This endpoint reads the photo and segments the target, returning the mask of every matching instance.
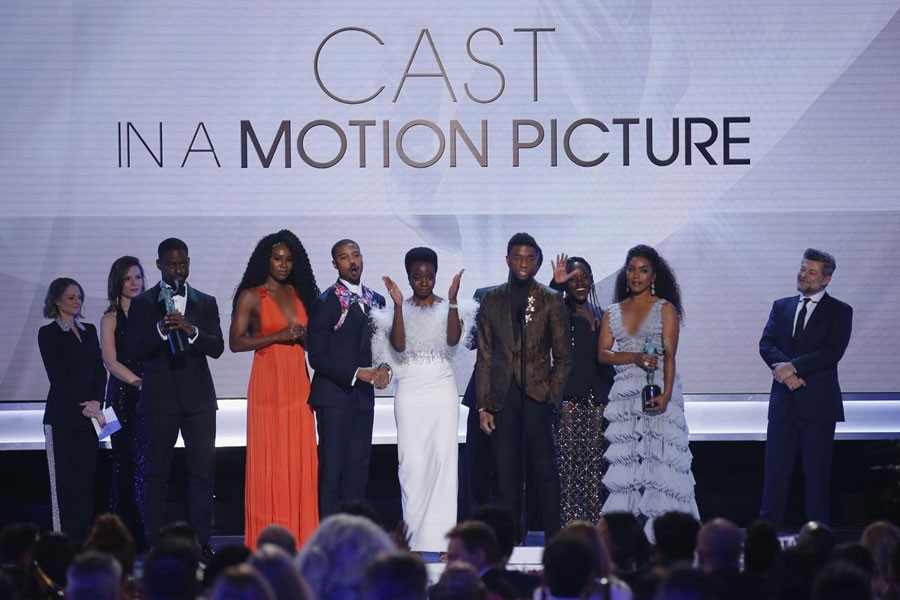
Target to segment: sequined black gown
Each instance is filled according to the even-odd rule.
[[[599,316],[594,326],[585,318],[571,315],[573,347],[573,366],[564,392],[562,408],[555,413],[554,426],[561,491],[560,502],[562,524],[578,519],[594,523],[600,518],[606,491],[602,483],[605,467],[604,453],[607,445],[604,435],[606,423],[603,415],[613,377],[612,368],[598,363],[597,354],[600,326]]]
[[[134,537],[138,548],[145,548],[149,539],[145,527],[145,518],[143,497],[144,477],[146,465],[146,445],[143,428],[136,410],[140,390],[110,375],[107,387],[106,404],[113,406],[122,426],[121,430],[112,435],[112,478],[110,494],[110,511],[118,514],[126,524]],[[117,308],[116,318],[115,341],[118,360],[133,372],[140,376],[137,366],[125,358],[126,352],[125,332],[127,325],[127,318],[122,308]]]

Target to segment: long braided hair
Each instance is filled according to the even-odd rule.
[[[264,284],[269,275],[269,262],[274,246],[285,243],[290,251],[293,262],[293,268],[288,276],[287,281],[295,290],[307,313],[309,315],[320,292],[307,253],[301,242],[294,233],[288,230],[281,230],[264,237],[259,241],[250,257],[245,272],[235,291],[233,298],[232,316],[235,312],[238,298],[242,291],[249,288],[258,288]]]

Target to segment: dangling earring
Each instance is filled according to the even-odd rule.
[[[651,295],[654,295],[655,297],[655,282],[651,282]]]

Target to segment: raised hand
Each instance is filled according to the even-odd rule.
[[[552,262],[553,270],[553,278],[555,283],[561,285],[566,283],[574,276],[575,272],[566,273],[566,267],[568,256],[564,253],[562,253],[557,255],[555,260]]]
[[[448,294],[448,301],[452,304],[457,304],[457,298],[460,286],[461,279],[465,269],[462,269],[453,277]]]
[[[386,287],[386,290],[390,296],[395,305],[402,304],[403,300],[403,296],[401,290],[400,292],[399,287],[389,276],[383,276],[382,279]]]
[[[410,549],[409,543],[411,538],[407,523],[401,519],[396,525],[390,535],[391,539],[397,548],[401,550],[409,551]]]

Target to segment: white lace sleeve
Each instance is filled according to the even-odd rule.
[[[394,351],[389,339],[393,321],[393,306],[385,308],[373,308],[370,312],[370,318],[373,325],[372,345],[373,366],[379,365],[386,362],[392,369],[396,369],[400,362],[400,356]]]
[[[458,313],[459,317],[462,322],[462,335],[457,347],[467,347],[472,340],[470,340],[474,331],[473,327],[479,304],[473,299],[464,299],[458,302]]]

